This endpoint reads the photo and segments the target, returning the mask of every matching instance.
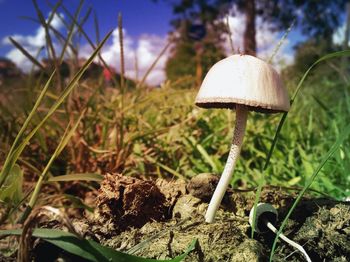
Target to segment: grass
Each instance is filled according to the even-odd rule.
[[[113,77],[113,89],[107,89],[102,74],[94,78],[83,78],[84,73],[96,57],[100,64],[106,66],[99,52],[108,36],[95,45],[82,27],[91,14],[91,9],[82,15],[82,1],[73,14],[59,2],[52,9],[51,17],[46,22],[37,4],[38,19],[30,19],[42,24],[47,35],[48,54],[54,59],[54,73],[48,72],[35,56],[30,55],[19,43],[12,39],[12,43],[37,66],[43,69],[36,78],[34,70],[16,86],[1,87],[8,100],[0,103],[0,134],[2,167],[0,175],[0,194],[6,195],[0,203],[8,211],[8,216],[2,216],[1,222],[15,221],[20,215],[20,205],[26,203],[28,207],[22,221],[35,205],[50,205],[50,198],[45,198],[44,185],[55,183],[57,197],[67,196],[62,189],[63,181],[78,180],[81,185],[87,188],[95,187],[104,172],[120,172],[126,175],[141,175],[153,177],[189,179],[200,173],[211,173],[220,174],[226,161],[235,119],[230,110],[205,110],[194,107],[194,100],[197,90],[194,79],[183,78],[175,82],[166,81],[161,88],[149,89],[144,86],[149,73],[170,45],[166,45],[140,82],[126,81],[124,74]],[[350,196],[350,141],[343,131],[349,128],[345,125],[350,122],[350,92],[348,83],[331,77],[332,69],[326,64],[316,67],[320,63],[332,58],[349,55],[349,50],[327,55],[316,62],[301,78],[285,79],[292,97],[292,108],[288,115],[266,115],[250,112],[244,144],[232,182],[233,188],[257,188],[257,203],[261,188],[264,184],[295,188],[302,192],[282,224],[281,233],[286,220],[302,195],[309,189],[311,194],[318,192],[340,200]],[[82,68],[73,68],[67,86],[63,88],[63,78],[60,73],[60,65],[70,49],[74,60],[77,52],[72,39],[83,37],[95,51]],[[54,14],[59,15],[58,10],[63,10],[67,21],[62,16],[68,35],[63,35],[52,28],[50,22]],[[60,53],[54,50],[50,33],[61,40],[63,48]],[[98,19],[94,16],[96,39],[100,39]],[[14,188],[14,194],[8,194],[8,188]],[[320,70],[331,72],[324,77]],[[77,119],[73,128],[66,128]],[[25,186],[19,186],[23,176]],[[37,181],[32,185],[25,182],[33,180]],[[122,22],[119,15],[119,31]],[[10,177],[21,177],[16,181]]]

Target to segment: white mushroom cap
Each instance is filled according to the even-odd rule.
[[[201,86],[195,102],[197,106],[208,108],[235,108],[236,103],[248,106],[250,110],[261,112],[270,113],[284,112],[288,111],[290,107],[290,103],[287,91],[286,91],[279,75],[269,64],[255,57],[248,55],[232,55],[216,63],[208,72]]]

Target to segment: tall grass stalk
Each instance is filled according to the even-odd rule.
[[[59,64],[61,65],[64,59],[64,56],[66,52],[67,48],[71,42],[74,34],[75,28],[75,23],[72,22],[69,28],[67,28],[68,32],[67,38],[66,38],[63,46],[61,52],[59,59]],[[79,3],[78,8],[77,8],[75,13],[74,16],[75,19],[78,19],[80,13],[84,2],[85,1],[81,0]]]
[[[51,58],[53,61],[54,66],[56,71],[59,72],[59,62],[57,59],[56,53],[50,33],[48,24],[50,24],[57,11],[58,7],[60,6],[62,1],[58,1],[52,9],[49,16],[48,21],[46,21],[43,14],[40,9],[38,5],[37,0],[32,0],[35,9],[37,13],[38,19],[45,31],[46,44],[47,48],[47,54],[49,59]],[[56,78],[57,82],[57,86],[61,91],[62,87],[62,82],[61,75],[57,73]]]
[[[282,37],[278,43],[275,47],[272,53],[272,54],[267,61],[267,63],[271,63],[273,60],[273,59],[278,52],[280,48],[287,38],[290,32],[294,26],[296,21],[295,17],[287,29]]]
[[[54,72],[47,82],[43,90],[39,96],[39,101],[36,102],[31,112],[29,117],[27,118],[15,140],[8,154],[3,167],[0,174],[0,190],[3,185],[10,171],[27,144],[39,129],[50,117],[58,108],[64,101],[65,99],[77,85],[80,79],[93,60],[99,52],[104,44],[110,36],[113,31],[109,32],[83,66],[76,74],[51,107],[46,115],[23,140],[19,146],[18,144],[31,119],[32,119],[50,84],[54,75]]]
[[[300,192],[298,196],[295,200],[292,206],[289,210],[286,216],[283,220],[274,240],[270,256],[270,262],[272,261],[274,254],[279,235],[283,232],[283,230],[287,223],[291,215],[298,204],[317,176],[321,170],[327,162],[340,147],[344,140],[349,137],[350,133],[350,124],[345,127],[343,131],[339,136],[323,159],[307,182],[303,189]]]
[[[14,141],[8,153],[6,158],[2,169],[0,173],[0,189],[1,189],[8,176],[10,171],[14,165],[17,159],[15,159],[13,155],[15,151],[15,150],[18,146],[19,142],[22,138],[24,133],[42,101],[50,85],[54,75],[55,75],[55,71],[54,71],[49,78],[40,94],[35,103],[31,111],[23,124]]]
[[[47,176],[50,168],[55,159],[58,157],[69,141],[74,134],[80,122],[86,111],[87,110],[83,110],[74,125],[72,126],[69,124],[64,132],[64,133],[59,143],[47,164],[46,165],[37,182],[36,183],[34,190],[32,194],[29,202],[21,218],[20,219],[19,223],[23,223],[27,218],[32,210],[37,201],[43,182],[47,179]]]
[[[121,100],[121,109],[120,107],[121,112],[120,121],[119,125],[120,125],[118,144],[117,146],[119,151],[123,148],[124,142],[124,108],[125,88],[125,78],[124,80],[125,74],[125,68],[124,49],[123,28],[122,19],[122,15],[120,12],[118,15],[118,26],[119,38],[120,58],[120,68],[121,66],[120,75],[120,80]]]
[[[230,45],[232,55],[233,54],[235,53],[233,42],[232,36],[232,32],[229,24],[229,13],[226,17],[226,26],[228,33],[228,38]]]

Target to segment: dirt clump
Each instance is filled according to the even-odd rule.
[[[141,179],[125,176],[118,174],[106,174],[97,195],[96,202],[96,208],[94,214],[89,217],[91,223],[102,226],[101,228],[107,227],[106,233],[117,233],[133,227],[139,228],[148,222],[153,221],[163,221],[171,217],[170,216],[168,211],[169,205],[165,197],[156,185],[154,181]]]
[[[209,202],[212,196],[219,181],[219,177],[209,173],[201,173],[203,174],[199,174],[191,179],[188,184],[187,187],[188,192],[195,197],[200,199],[205,202]]]
[[[323,206],[318,209],[313,216],[307,217],[301,227],[293,238],[296,241],[307,244],[309,250],[309,254],[315,262],[318,259],[322,259],[319,254],[323,254],[323,257],[332,258],[332,261],[349,261],[350,257],[350,206],[343,204],[337,204],[330,208],[327,208],[327,206]]]

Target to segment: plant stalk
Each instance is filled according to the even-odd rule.
[[[212,197],[205,216],[205,222],[211,223],[214,221],[215,215],[220,205],[226,191],[231,180],[234,169],[239,156],[244,136],[246,125],[248,110],[246,106],[236,104],[236,123],[233,136],[231,147],[227,161],[225,167],[218,184]]]

